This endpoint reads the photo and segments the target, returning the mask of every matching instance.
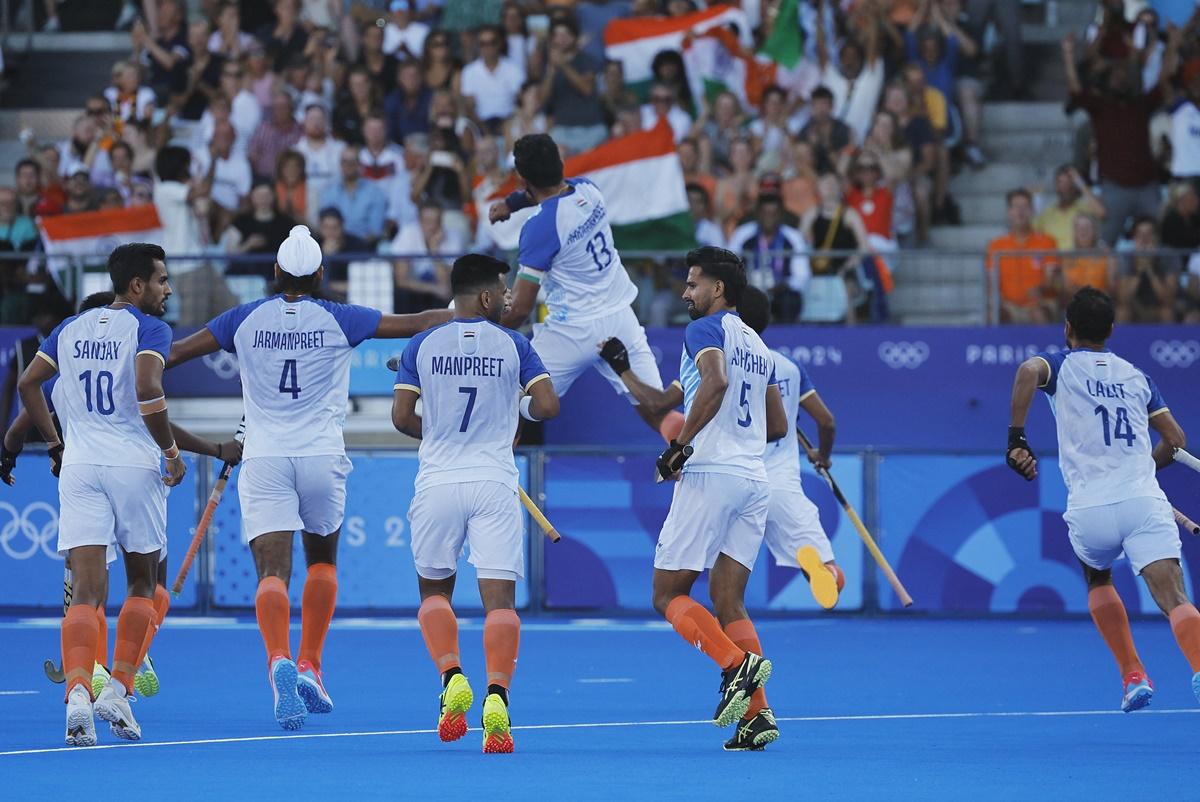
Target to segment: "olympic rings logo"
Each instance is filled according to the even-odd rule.
[[[236,356],[224,351],[217,352],[203,356],[202,361],[217,377],[223,380],[230,380],[238,376],[239,368]]]
[[[38,501],[30,504],[19,512],[12,504],[0,501],[0,516],[6,516],[7,522],[0,529],[0,547],[6,555],[16,560],[25,560],[34,557],[40,549],[47,557],[57,560],[61,557],[52,545],[58,534],[59,522],[57,510],[51,505],[45,502]],[[39,513],[44,513],[46,517],[39,523],[35,516],[40,519]]]
[[[1200,359],[1200,342],[1193,340],[1154,340],[1150,347],[1150,355],[1161,366],[1167,368],[1178,367],[1187,368]]]
[[[930,349],[927,343],[920,341],[911,342],[903,341],[897,342],[885,341],[880,344],[878,350],[879,358],[889,367],[893,369],[916,369],[930,357]]]

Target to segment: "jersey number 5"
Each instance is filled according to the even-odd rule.
[[[1127,447],[1132,446],[1136,438],[1129,421],[1127,407],[1117,407],[1115,411],[1115,423],[1110,431],[1110,415],[1108,409],[1103,405],[1098,405],[1093,412],[1101,417],[1104,441],[1106,446],[1111,446],[1113,438],[1124,440]]]
[[[612,263],[613,255],[608,246],[606,238],[603,232],[599,232],[587,242],[586,247],[596,266],[598,271],[602,271]]]
[[[742,416],[737,419],[738,425],[744,428],[748,428],[752,422],[750,407],[750,403],[747,395],[751,388],[750,382],[743,382],[741,387],[740,408],[742,412]]]
[[[279,393],[290,393],[293,399],[297,399],[301,391],[297,377],[297,361],[294,359],[289,359],[284,361],[283,369],[281,375],[279,386]]]

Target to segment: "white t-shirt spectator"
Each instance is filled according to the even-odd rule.
[[[112,175],[111,161],[107,151],[99,149],[91,166],[86,165],[83,159],[79,157],[72,145],[71,140],[60,143],[57,147],[59,155],[59,176],[67,179],[77,171],[82,170],[88,170],[94,181],[96,176]]]
[[[231,113],[230,120],[237,134],[235,149],[239,152],[244,152],[251,138],[257,129],[262,119],[262,107],[255,96],[247,90],[243,89],[234,98],[231,104]]]
[[[524,80],[524,70],[508,57],[503,57],[498,60],[495,70],[489,70],[482,59],[477,59],[464,66],[461,75],[461,95],[474,98],[478,119],[486,120],[510,117],[513,113],[515,99]]]
[[[436,251],[430,251],[419,223],[414,222],[401,228],[390,245],[389,252],[396,255],[429,254],[436,256],[460,256],[466,249],[466,244],[455,229],[443,227],[444,233],[443,239]],[[411,278],[431,281],[437,278],[435,259],[411,259]]]
[[[1171,174],[1176,178],[1200,176],[1200,110],[1195,103],[1188,99],[1182,99],[1170,111],[1172,153]]]
[[[696,223],[695,237],[698,245],[725,248],[727,243],[720,227],[717,223],[710,219],[702,219]]]
[[[405,28],[401,29],[390,21],[384,30],[383,52],[387,55],[392,55],[403,46],[414,58],[420,58],[423,54],[423,48],[425,40],[429,32],[429,28],[423,23],[410,21]]]
[[[388,199],[387,219],[394,221],[401,227],[417,221],[417,209],[411,198],[411,182],[404,160],[404,152],[398,145],[388,145],[378,154],[373,154],[365,147],[360,149],[359,158],[363,180],[375,183]]]
[[[236,55],[240,56],[255,43],[254,37],[243,31],[238,33],[235,47]],[[210,36],[207,43],[207,48],[209,52],[218,54],[222,53],[223,40],[220,31],[214,31]]]
[[[873,64],[865,65],[856,79],[852,82],[846,79],[834,64],[827,65],[821,76],[821,84],[828,88],[834,96],[833,115],[852,129],[855,134],[855,144],[862,144],[874,119],[884,81],[883,59],[877,58]]]
[[[293,148],[305,158],[306,166],[306,180],[311,197],[322,198],[326,190],[338,177],[340,173],[339,158],[346,144],[327,136],[323,143],[315,144],[311,143],[308,138],[303,136]],[[318,218],[320,209],[308,209],[309,217],[314,223]]]
[[[177,181],[161,181],[154,184],[153,199],[163,230],[162,247],[170,255],[196,255],[201,253],[204,247],[198,220],[187,198],[190,189],[188,185]],[[199,262],[172,259],[170,267],[173,274],[186,272],[197,266]]]
[[[218,159],[214,171],[211,197],[214,202],[226,209],[232,211],[238,210],[242,200],[249,194],[252,183],[252,172],[248,159],[244,154],[233,151],[228,159]],[[191,164],[194,176],[201,177],[207,174],[211,157],[208,150],[194,152]]]
[[[692,117],[677,105],[672,105],[667,114],[667,119],[672,129],[675,143],[679,143],[686,138],[692,127],[693,123]],[[640,111],[642,130],[650,130],[657,124],[658,114],[653,104],[643,104]]]

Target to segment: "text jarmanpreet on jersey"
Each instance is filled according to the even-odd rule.
[[[345,454],[343,431],[349,388],[351,349],[376,333],[382,312],[364,307],[339,304],[305,297],[290,303],[280,295],[232,308],[206,325],[223,349],[237,354],[245,407],[246,436],[243,457],[294,457]]]
[[[64,443],[63,465],[79,464],[160,469],[161,452],[142,419],[138,406],[135,365],[138,354],[151,354],[165,363],[172,341],[171,329],[163,321],[128,306],[93,309],[64,321],[40,344],[39,355],[58,369],[60,376],[52,392],[54,408],[63,427]]]
[[[1156,479],[1148,421],[1150,417],[1167,411],[1167,407],[1153,381],[1132,364],[1109,351],[1074,349],[1055,353],[1044,352],[1035,356],[1049,366],[1049,380],[1040,388],[1045,392],[1056,419],[1060,465],[1068,492],[1068,509],[1111,504],[1137,497],[1166,498]]]
[[[486,480],[502,483],[515,491],[519,475],[512,454],[522,392],[550,376],[525,336],[477,317],[469,320],[455,320],[413,336],[403,352],[394,387],[412,390],[422,395],[422,440],[419,451],[420,466],[414,486],[418,490],[438,485]]]
[[[702,379],[695,363],[705,351],[716,349],[722,352],[726,364],[728,385],[719,411],[692,441],[694,454],[684,465],[683,471],[724,473],[756,480],[767,480],[762,454],[766,443],[766,392],[769,385],[776,384],[773,356],[759,337],[736,313],[723,311],[691,322],[685,330],[685,348],[681,357],[680,378],[685,397],[685,413],[689,412]]]
[[[788,490],[802,492],[800,450],[796,434],[799,417],[800,403],[817,391],[805,370],[780,351],[772,350],[774,368],[788,423],[787,433],[777,441],[767,442],[763,457],[768,479],[772,489]]]
[[[545,291],[550,321],[583,321],[602,317],[629,306],[637,296],[637,288],[629,278],[616,249],[603,196],[595,185],[585,177],[566,180],[572,191],[544,201],[537,212],[523,224],[519,241],[520,275],[540,282]]]

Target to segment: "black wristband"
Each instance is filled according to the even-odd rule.
[[[1011,455],[1014,450],[1019,448],[1025,450],[1036,461],[1036,456],[1031,447],[1026,437],[1024,427],[1010,426],[1008,432],[1008,438],[1005,459],[1007,465],[1015,471],[1024,475],[1016,462]]]

